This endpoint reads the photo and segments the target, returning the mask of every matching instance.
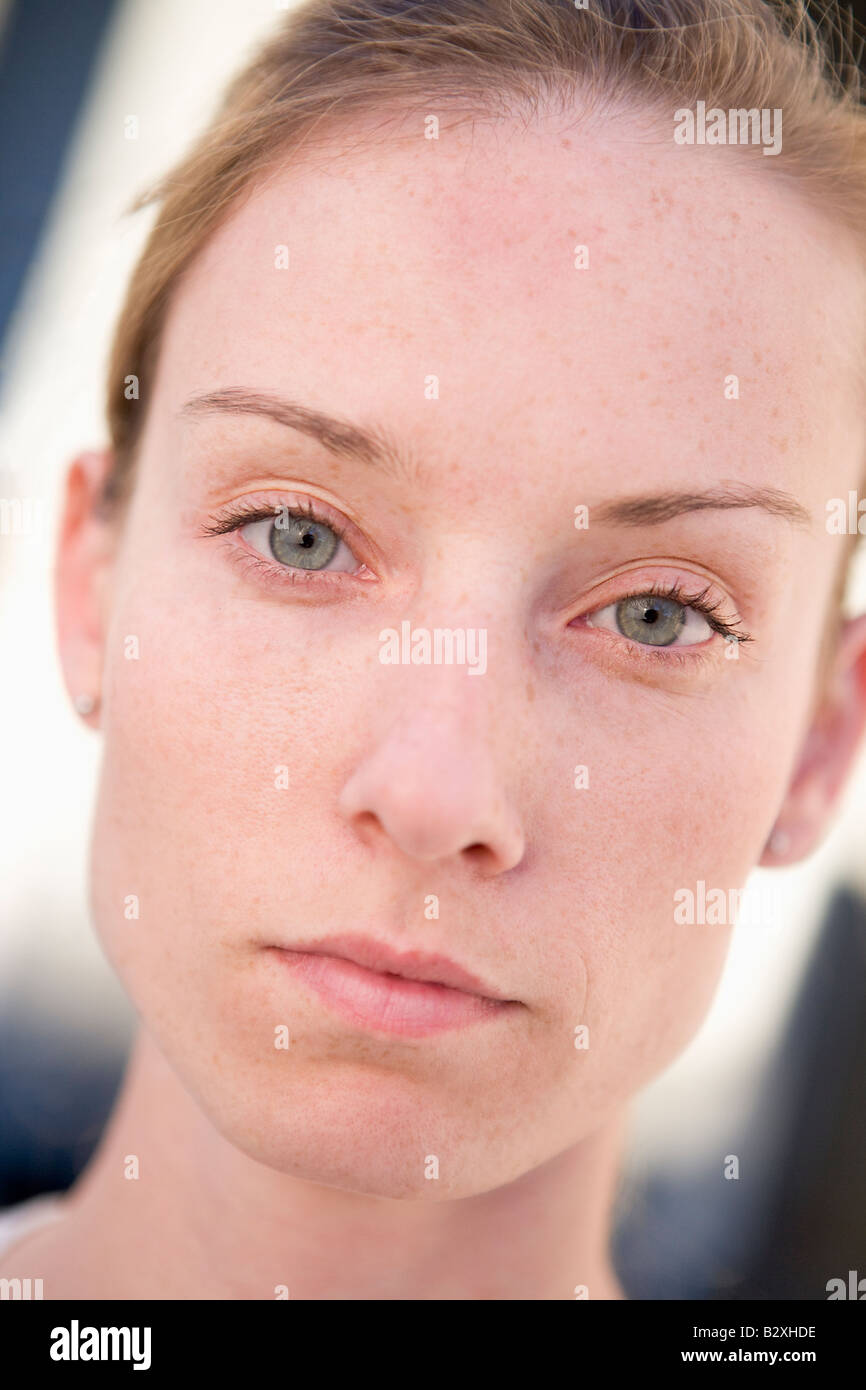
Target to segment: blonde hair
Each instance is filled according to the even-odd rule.
[[[866,220],[866,107],[862,103],[854,20],[831,4],[815,20],[799,0],[589,0],[585,10],[569,0],[308,0],[288,16],[244,70],[231,83],[215,118],[180,164],[134,202],[133,211],[159,200],[160,212],[131,279],[111,349],[106,410],[115,460],[102,498],[109,511],[129,498],[168,305],[181,275],[209,238],[265,172],[350,115],[448,102],[479,114],[533,113],[541,102],[560,102],[564,111],[578,90],[589,106],[628,97],[667,115],[702,100],[710,107],[783,110],[785,141],[767,176],[789,175],[828,211],[862,235]],[[130,375],[138,379],[138,399],[129,399],[125,384]]]

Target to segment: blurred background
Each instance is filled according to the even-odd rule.
[[[131,1008],[100,953],[89,923],[85,871],[100,743],[71,710],[61,683],[53,629],[51,580],[61,478],[71,456],[108,439],[101,411],[108,345],[126,281],[155,213],[125,213],[134,196],[176,160],[213,111],[223,85],[295,0],[0,0],[0,624],[4,677],[0,685],[0,732],[4,789],[0,854],[0,1207],[71,1184],[97,1141],[118,1086],[133,1029]],[[638,1298],[826,1298],[826,1281],[866,1265],[866,764],[862,757],[834,830],[822,849],[794,870],[755,871],[747,893],[763,904],[771,879],[775,910],[758,925],[739,926],[711,1015],[688,1050],[635,1104],[617,1239],[617,1261],[628,1293]],[[861,554],[848,599],[851,610],[866,607],[866,564]],[[723,1178],[726,1155],[739,1157],[739,1180]]]

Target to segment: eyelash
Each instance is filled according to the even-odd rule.
[[[302,516],[326,526],[351,550],[348,532],[328,510],[308,497],[289,502],[265,505],[253,501],[231,505],[200,531],[203,536],[215,536],[231,533],[257,521],[271,520],[284,509],[292,516]],[[277,583],[304,584],[339,581],[359,577],[349,571],[324,571],[306,570],[269,562],[262,556],[250,551],[238,552],[237,558],[251,568]]]
[[[272,518],[284,507],[292,515],[300,515],[327,526],[351,549],[348,533],[335,516],[307,496],[278,506],[251,502],[233,504],[203,528],[201,534],[207,537],[228,534],[254,522]],[[721,617],[722,600],[709,600],[710,584],[698,593],[688,593],[680,580],[669,583],[649,584],[610,602],[619,603],[634,597],[653,596],[666,598],[699,613],[716,634],[741,645],[755,640],[742,627],[739,617],[728,619]],[[261,556],[251,552],[241,552],[242,561],[278,582],[298,583],[325,582],[355,577],[348,571],[312,571],[271,564]],[[690,648],[667,649],[639,643],[619,635],[620,642],[638,659],[684,662],[702,660],[706,654],[701,650],[690,652]],[[692,644],[700,648],[705,644]]]
[[[723,606],[721,600],[711,601],[706,598],[711,591],[711,585],[707,586],[697,594],[688,594],[678,580],[669,585],[657,584],[641,589],[634,594],[627,594],[613,602],[620,603],[632,597],[653,596],[667,598],[701,614],[715,632],[725,638],[736,641],[740,644],[754,640],[751,636],[743,630],[739,616],[729,620],[720,617],[719,613]]]
[[[718,614],[723,605],[721,600],[709,601],[710,585],[696,593],[687,592],[680,580],[669,583],[649,583],[624,594],[582,616],[584,620],[605,607],[623,602],[633,597],[654,596],[668,598],[700,614],[715,633],[739,646],[754,640],[742,627],[738,615],[728,620]],[[710,642],[692,644],[679,648],[655,646],[634,641],[621,634],[614,634],[604,629],[595,629],[618,641],[619,654],[625,661],[639,664],[644,671],[650,669],[645,662],[657,670],[661,669],[660,663],[694,671],[713,659],[713,654],[708,649]]]

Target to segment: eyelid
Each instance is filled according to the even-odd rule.
[[[359,551],[375,554],[375,548],[353,522],[314,494],[288,492],[282,493],[262,493],[245,495],[216,508],[199,532],[202,537],[228,536],[258,521],[272,520],[283,510],[308,517],[329,527],[357,559],[358,569],[367,571],[363,576],[358,571],[308,570],[283,564],[275,559],[269,560],[251,548],[243,550],[237,542],[231,547],[235,555],[258,564],[262,571],[273,574],[276,582],[291,582],[307,584],[324,584],[343,581],[362,580],[365,584],[377,577]],[[248,546],[249,542],[241,539],[241,545]]]
[[[203,525],[200,535],[226,535],[256,521],[268,521],[284,511],[310,517],[327,526],[353,550],[361,549],[375,555],[377,548],[350,519],[313,493],[305,492],[286,492],[282,493],[250,493],[214,509],[207,524]]]
[[[741,620],[731,604],[730,616],[724,613],[725,599],[719,596],[711,600],[707,597],[714,589],[713,581],[707,580],[701,584],[693,575],[688,581],[681,575],[670,581],[655,579],[628,581],[633,578],[627,571],[612,578],[624,580],[621,591],[577,615],[568,626],[581,626],[603,634],[620,647],[629,658],[685,662],[703,659],[715,644],[712,637],[695,643],[660,645],[639,642],[621,633],[591,624],[588,620],[606,609],[634,597],[657,596],[668,597],[699,614],[713,631],[713,637],[720,636],[726,641],[734,641],[738,645],[755,640],[741,627]]]
[[[216,508],[210,519],[210,523],[202,527],[202,534],[209,535],[224,534],[240,525],[277,516],[283,509],[312,516],[330,526],[343,539],[353,528],[349,521],[322,500],[310,494],[294,493],[278,494],[255,493],[243,495]]]
[[[661,560],[655,562],[645,562],[629,569],[622,569],[593,585],[582,606],[580,616],[589,616],[607,606],[625,601],[630,598],[652,595],[671,598],[685,606],[706,610],[717,617],[721,623],[740,624],[742,620],[733,599],[718,582],[706,573],[688,572],[681,561]]]

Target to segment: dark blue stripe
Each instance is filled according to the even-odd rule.
[[[0,343],[3,339],[40,237],[97,53],[117,0],[15,0],[3,28],[0,52]]]

